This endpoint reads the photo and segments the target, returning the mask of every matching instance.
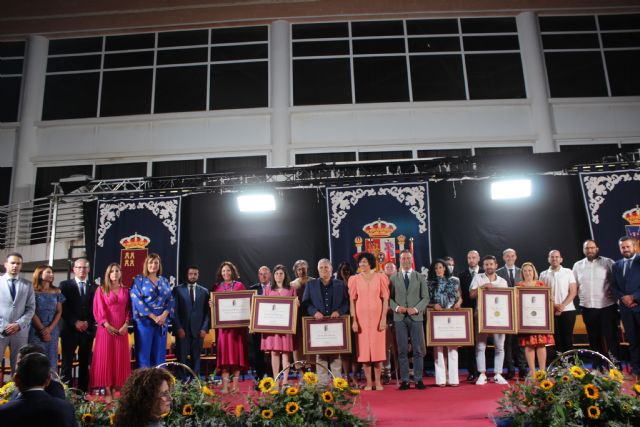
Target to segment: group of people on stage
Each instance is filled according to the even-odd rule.
[[[549,267],[540,273],[530,261],[516,267],[517,255],[514,249],[504,249],[500,269],[496,257],[468,251],[466,268],[454,276],[454,260],[449,257],[433,261],[426,276],[414,269],[413,255],[408,249],[399,254],[399,266],[389,263],[378,268],[375,255],[364,252],[357,255],[357,275],[346,261],[340,264],[334,276],[331,260],[322,259],[317,262],[318,278],[310,277],[308,261],[300,260],[293,265],[294,281],[283,264],[258,269],[259,282],[249,287],[240,282],[237,267],[228,260],[220,264],[216,274],[215,293],[254,289],[258,295],[297,296],[298,316],[312,316],[317,319],[350,315],[355,344],[353,354],[315,355],[315,363],[324,367],[317,369],[321,382],[329,382],[328,371],[355,383],[357,363],[362,364],[366,380],[364,390],[383,390],[382,369],[389,361],[390,348],[397,355],[402,391],[410,388],[410,352],[415,389],[425,389],[422,377],[426,352],[424,320],[426,308],[438,310],[475,307],[479,289],[498,287],[551,287],[555,319],[555,334],[494,335],[494,382],[504,384],[518,372],[521,378],[538,367],[545,368],[547,361],[546,346],[553,345],[559,353],[571,349],[577,308],[574,301],[578,295],[591,349],[619,360],[618,319],[622,319],[633,375],[640,376],[640,261],[631,236],[618,239],[622,258],[617,262],[599,255],[596,241],[588,240],[583,243],[584,257],[569,269],[562,266],[563,259],[558,249],[548,252]],[[208,289],[198,284],[199,270],[194,266],[187,267],[185,283],[172,287],[162,273],[161,257],[151,253],[144,262],[143,274],[136,276],[130,289],[123,284],[119,264],[109,264],[99,287],[89,280],[89,262],[82,257],[73,263],[74,278],[54,285],[53,268],[45,265],[36,267],[31,283],[19,277],[23,258],[16,252],[6,257],[5,274],[0,277],[0,352],[10,346],[11,368],[15,371],[19,350],[28,344],[46,356],[54,370],[58,362],[58,337],[61,342],[61,380],[70,383],[76,350],[79,373],[77,387],[82,390],[103,389],[109,401],[131,375],[129,324],[133,323],[137,367],[153,367],[166,361],[168,327],[172,324],[177,359],[200,374],[200,354],[210,327],[210,297]],[[283,386],[287,383],[289,363],[311,357],[302,353],[301,335],[248,333],[248,328],[219,328],[216,339],[217,366],[222,375],[222,393],[237,391],[240,372],[253,367],[257,380],[266,374],[280,375]],[[485,353],[489,336],[475,332],[475,347],[433,347],[436,386],[459,386],[458,357],[469,373],[467,380],[482,386],[488,382]]]

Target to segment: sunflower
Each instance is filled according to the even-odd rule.
[[[623,412],[628,413],[629,413],[631,409],[630,405],[629,405],[625,403],[626,404],[623,404],[621,408]]]
[[[622,373],[619,370],[615,369],[611,369],[610,368],[609,373],[610,378],[621,383],[624,381]]]
[[[636,383],[633,387],[634,391],[639,394],[640,394],[640,383]]]
[[[203,393],[204,394],[208,396],[214,396],[214,394],[212,390],[205,385],[201,389]]]
[[[299,408],[299,405],[295,402],[289,402],[288,404],[287,402],[285,409],[287,414],[289,415],[293,415],[298,412]]]
[[[546,377],[546,372],[543,370],[537,370],[534,374],[534,379],[539,382],[545,379]]]
[[[269,394],[272,395],[277,395],[279,394],[279,390],[275,387],[273,389],[269,391]]]
[[[601,412],[598,406],[592,405],[587,408],[587,413],[590,419],[598,419],[600,415]]]
[[[82,415],[81,420],[83,424],[92,424],[94,420],[94,419],[93,415],[89,413],[86,413]]]
[[[182,414],[184,416],[188,416],[193,415],[193,409],[192,405],[188,404],[183,405]]]
[[[166,418],[170,413],[170,411],[163,413],[159,416],[162,418]]]
[[[296,387],[292,386],[292,387],[287,388],[286,392],[288,396],[294,396],[298,394],[299,393],[299,389]]]
[[[244,406],[241,404],[237,404],[235,408],[235,413],[236,417],[240,417],[244,410]]]
[[[568,383],[571,379],[568,375],[563,375],[561,378],[561,382],[564,383]]]
[[[269,420],[273,418],[274,414],[272,410],[270,409],[265,409],[261,411],[261,415],[263,419]]]
[[[333,395],[330,391],[325,391],[327,392],[322,393],[322,398],[325,403],[330,403],[334,400],[334,396]]]
[[[259,386],[260,392],[261,390],[264,394],[270,391],[275,386],[275,382],[273,378],[269,377],[265,377],[260,381]]]
[[[175,377],[176,376],[174,376],[170,373],[169,373],[171,384],[171,385],[175,385],[177,381]]]
[[[333,380],[334,387],[342,391],[343,390],[344,390],[348,387],[348,383],[345,379],[338,377]]]
[[[360,390],[355,388],[351,388],[350,390],[349,388],[349,392],[353,395],[358,395],[360,394]]]
[[[578,379],[582,379],[585,375],[586,374],[584,370],[580,367],[573,365],[569,370],[570,372],[573,376],[574,377]]]
[[[324,411],[324,416],[327,418],[333,418],[335,414],[335,410],[331,407],[327,407]]]
[[[115,421],[115,414],[111,414],[110,416],[109,414],[109,425],[113,426]]]
[[[554,385],[552,381],[548,380],[545,380],[541,382],[540,387],[544,390],[550,390],[553,386]]]
[[[583,387],[583,389],[584,393],[587,398],[594,400],[598,398],[599,396],[599,391],[597,387],[592,384],[588,384]]]
[[[15,389],[15,384],[13,381],[9,381],[1,387],[0,388],[0,396],[8,396],[12,394]]]
[[[569,400],[567,402],[566,400],[564,404],[567,409],[572,409],[573,407],[573,402]]]
[[[556,396],[552,394],[548,394],[550,395],[547,395],[546,400],[548,403],[552,403],[556,401]]]
[[[7,401],[9,400],[3,399],[1,400],[0,401],[0,406],[5,404],[9,402]]]
[[[311,372],[305,372],[303,376],[304,381],[310,384],[315,384],[318,382],[318,378],[315,373]]]

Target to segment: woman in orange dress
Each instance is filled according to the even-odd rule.
[[[537,357],[540,370],[546,369],[546,345],[554,345],[554,339],[553,335],[547,334],[519,334],[519,345],[525,349],[525,355],[531,376],[535,371],[535,358]],[[516,284],[519,287],[542,287],[546,286],[542,281],[538,280],[538,274],[534,265],[530,262],[524,262],[521,267],[523,281]]]
[[[376,260],[372,254],[364,252],[358,256],[358,262],[360,273],[350,277],[348,282],[350,301],[350,310],[352,318],[352,329],[357,334],[358,346],[358,362],[363,362],[366,381],[366,386],[363,390],[372,390],[372,380],[371,367],[373,363],[375,374],[375,390],[384,390],[381,381],[381,373],[382,363],[386,358],[386,345],[385,341],[386,317],[389,301],[389,281],[385,274],[375,272]]]

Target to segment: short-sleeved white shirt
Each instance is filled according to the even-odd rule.
[[[576,280],[572,270],[567,268],[561,267],[557,272],[550,269],[546,270],[540,274],[540,280],[550,287],[551,287],[554,295],[554,304],[562,304],[569,292],[569,285],[572,283],[576,283]],[[571,311],[576,309],[573,301],[570,301],[565,307],[563,311]]]
[[[612,273],[611,273],[614,262],[610,259],[605,257],[599,257],[591,261],[585,258],[575,263],[573,267],[573,271],[578,287],[578,293],[580,300],[580,305],[584,307],[598,309],[610,306],[616,302],[611,292]]]
[[[470,290],[476,289],[483,285],[487,283],[491,283],[495,287],[508,288],[508,284],[506,280],[496,274],[496,279],[492,281],[489,279],[485,273],[480,273],[475,275],[470,285]]]

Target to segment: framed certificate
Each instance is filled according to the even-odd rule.
[[[350,316],[345,315],[337,318],[326,318],[321,320],[317,320],[313,317],[302,317],[303,335],[303,354],[328,354],[351,353],[352,344],[350,331],[351,329]]]
[[[211,318],[212,322],[212,328],[247,327],[250,325],[251,314],[252,298],[256,291],[250,291],[214,292],[212,294]]]
[[[254,295],[250,324],[250,328],[251,332],[269,333],[292,334],[296,333],[297,306],[296,301],[297,297],[262,296]]]
[[[479,333],[497,333],[516,334],[515,309],[515,299],[514,288],[494,288],[486,289],[480,288],[478,294],[478,327]]]
[[[553,305],[551,297],[551,288],[547,287],[515,287],[517,307],[517,329],[518,333],[548,334],[553,334],[554,330],[553,313]]]
[[[474,346],[473,311],[471,308],[462,308],[455,310],[441,310],[439,311],[428,309],[426,313],[427,317],[426,328],[427,346]]]

